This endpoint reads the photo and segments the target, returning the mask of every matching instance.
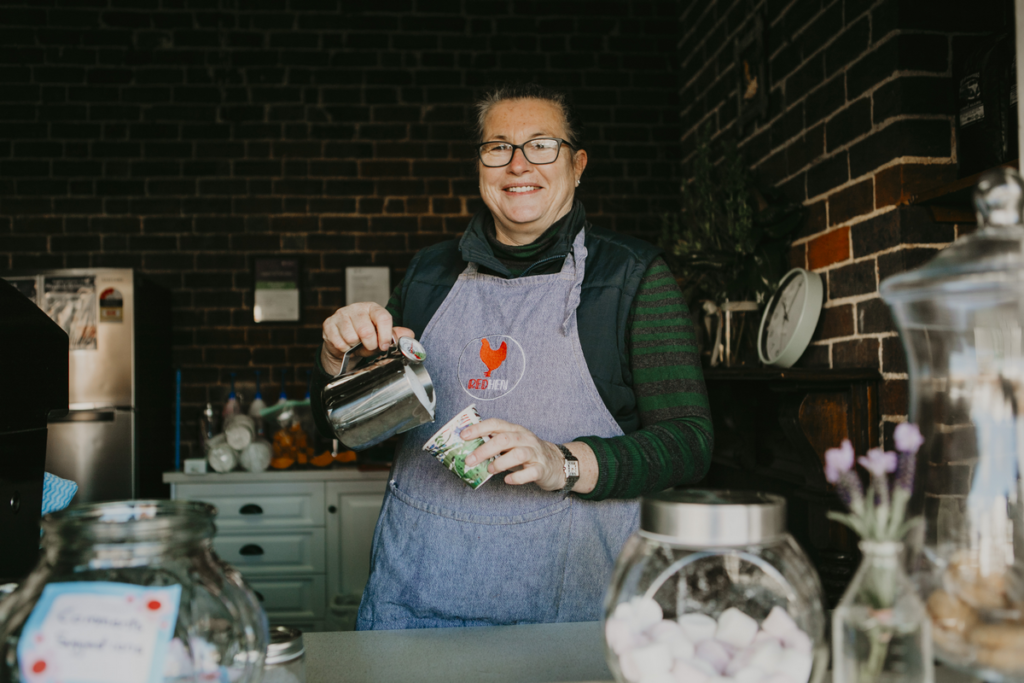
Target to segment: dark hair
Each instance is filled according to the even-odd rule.
[[[492,108],[499,103],[507,100],[532,99],[547,101],[560,108],[566,127],[567,140],[575,150],[583,149],[583,123],[569,95],[564,91],[534,83],[512,83],[497,87],[489,91],[475,103],[476,116],[474,135],[478,143],[483,142],[484,126],[486,117]]]

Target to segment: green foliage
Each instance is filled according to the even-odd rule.
[[[684,294],[689,302],[699,298],[710,298],[719,302],[753,300],[763,303],[776,288],[781,277],[787,270],[790,235],[802,217],[803,207],[797,204],[783,204],[779,193],[772,189],[759,192],[755,187],[735,143],[730,141],[720,145],[721,160],[716,166],[710,124],[697,132],[697,149],[694,157],[692,181],[682,188],[682,211],[663,216],[660,244],[674,273],[683,280]]]

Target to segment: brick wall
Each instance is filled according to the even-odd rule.
[[[290,369],[291,395],[302,396],[305,371],[320,340],[319,323],[344,301],[345,266],[389,265],[394,285],[416,249],[459,235],[479,203],[466,128],[470,103],[486,86],[514,78],[568,87],[582,106],[591,158],[579,192],[595,222],[620,231],[651,235],[654,215],[673,205],[678,183],[677,25],[680,9],[675,0],[14,0],[0,6],[0,269],[133,266],[173,292],[174,363],[182,367],[185,455],[189,455],[195,417],[208,393],[220,400],[230,371],[249,383],[255,370]],[[254,256],[298,255],[303,259],[303,318],[300,325],[253,325],[251,271]]]
[[[760,182],[781,188],[789,200],[805,203],[808,214],[794,241],[791,263],[822,274],[827,296],[818,328],[801,366],[878,368],[884,377],[881,404],[887,440],[895,421],[907,415],[907,368],[900,341],[877,287],[883,278],[923,263],[970,226],[934,222],[925,208],[904,205],[915,192],[956,178],[954,71],[984,32],[998,30],[1003,3],[998,0],[973,2],[912,0],[713,0],[688,3],[682,13],[681,69],[684,166],[694,151],[697,127],[710,124],[718,137],[734,137]],[[743,126],[738,123],[733,43],[748,33],[757,13],[762,16],[770,93],[765,117]]]

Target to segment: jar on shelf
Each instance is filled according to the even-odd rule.
[[[783,497],[756,492],[689,490],[669,491],[642,498],[640,529],[625,545],[617,561],[605,603],[605,650],[609,667],[618,683],[641,683],[690,680],[783,681],[798,683],[819,682],[827,670],[828,659],[822,586],[809,560],[785,528],[786,506]]]
[[[0,683],[75,679],[81,682],[127,680],[258,682],[261,676],[268,639],[266,615],[238,572],[216,557],[211,546],[216,508],[203,503],[159,500],[100,503],[73,507],[44,517],[43,553],[38,565],[13,592],[0,602]]]

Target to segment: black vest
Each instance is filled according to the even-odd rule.
[[[628,435],[641,427],[633,390],[626,336],[632,303],[643,276],[660,250],[641,240],[592,226],[584,219],[586,258],[585,273],[577,316],[580,340],[588,368],[601,398],[624,432]],[[461,240],[444,242],[421,250],[412,260],[402,283],[400,324],[413,330],[417,338],[421,338],[423,331],[450,291],[457,278],[465,269],[468,259],[487,269],[487,254],[497,263],[481,235],[469,241],[471,230]]]

